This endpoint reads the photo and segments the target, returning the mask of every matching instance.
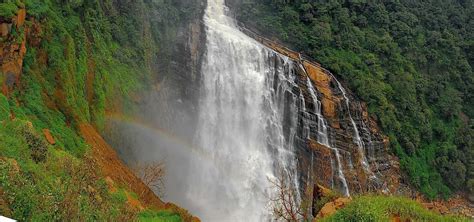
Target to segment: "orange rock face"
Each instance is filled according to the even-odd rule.
[[[331,77],[326,73],[324,71],[321,67],[319,67],[312,63],[303,60],[303,64],[307,73],[309,77],[313,82],[316,86],[317,90],[324,96],[321,100],[324,117],[325,116],[328,118],[336,118],[336,103],[337,99],[333,95],[332,91],[330,87],[330,83]]]
[[[314,167],[313,171],[317,175],[313,175],[315,179],[318,183],[322,184],[325,186],[330,186],[329,182],[333,179],[331,164],[332,155],[332,150],[329,148],[323,145],[313,141],[310,141],[309,144],[310,149],[315,153],[313,162],[317,163],[319,164],[314,164],[313,169]]]
[[[336,213],[336,211],[344,207],[349,203],[351,202],[351,199],[349,198],[341,197],[343,198],[338,198],[335,200],[331,202],[326,203],[320,211],[316,217],[316,219],[318,219],[330,216],[335,213]]]
[[[26,39],[28,30],[24,25],[26,17],[26,9],[20,9],[17,13],[16,17],[12,19],[13,23],[17,28],[17,29],[24,28],[23,36],[21,43],[18,43],[14,36],[10,35],[10,28],[12,23],[5,23],[0,24],[0,29],[1,35],[5,40],[0,43],[0,82],[2,90],[2,93],[8,96],[8,94],[14,87],[18,85],[20,80],[20,76],[22,72],[23,63],[23,59],[26,53]]]
[[[297,152],[298,152],[299,170],[302,176],[304,183],[309,185],[320,184],[325,186],[339,189],[343,188],[346,182],[351,194],[357,193],[376,192],[386,193],[395,192],[400,184],[399,160],[391,155],[388,148],[389,142],[377,125],[377,120],[367,110],[367,103],[360,101],[348,88],[341,89],[344,85],[339,84],[333,75],[319,64],[311,59],[276,42],[261,36],[249,30],[244,29],[245,33],[280,54],[287,56],[297,64],[294,69],[300,94],[304,97],[305,110],[299,117],[306,125],[302,131],[309,130],[309,136],[298,135],[302,142],[298,144]],[[326,128],[322,130],[318,113],[314,112],[318,104],[313,100],[314,92],[321,105],[321,112]],[[331,147],[326,147],[316,141],[326,137]],[[306,78],[309,78],[316,92],[309,88]],[[338,176],[338,170],[342,171],[344,180]],[[340,161],[336,157],[336,151],[332,148],[337,148]],[[375,178],[373,172],[378,172]]]

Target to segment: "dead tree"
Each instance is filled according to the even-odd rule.
[[[305,192],[298,196],[298,188],[294,186],[291,182],[291,177],[289,174],[282,171],[279,176],[275,179],[269,179],[276,191],[275,195],[270,198],[271,203],[270,203],[273,216],[278,220],[281,220],[289,222],[304,221],[308,221],[310,216],[310,206],[311,200],[310,196],[311,192],[309,190]]]
[[[151,162],[147,163],[140,163],[134,164],[133,168],[134,174],[142,180],[144,184],[151,188],[158,196],[162,197],[164,193],[164,184],[165,168],[163,163],[161,162]]]

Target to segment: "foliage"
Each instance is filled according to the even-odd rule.
[[[13,213],[12,217],[21,221],[132,221],[136,219],[136,213],[125,205],[127,198],[122,191],[110,195],[95,163],[91,160],[89,148],[79,134],[78,125],[86,122],[93,123],[99,130],[104,127],[105,112],[133,112],[136,105],[134,101],[138,92],[148,90],[157,71],[152,66],[158,58],[158,46],[165,45],[164,39],[172,39],[174,35],[168,35],[159,28],[165,25],[171,31],[176,22],[182,21],[181,15],[192,11],[177,10],[175,1],[166,0],[162,1],[140,0],[136,1],[86,0],[4,0],[0,5],[0,19],[8,19],[16,14],[18,8],[26,7],[27,19],[24,27],[17,29],[14,25],[10,34],[18,45],[26,40],[27,52],[24,59],[20,85],[7,97],[0,95],[0,187]],[[43,138],[43,129],[49,129],[56,143],[50,146]],[[169,218],[165,221],[180,221],[173,213],[156,213],[157,218]],[[26,28],[28,32],[27,39],[23,38]],[[189,4],[184,9],[195,5]]]
[[[5,1],[4,0],[1,4],[0,2],[0,16],[3,17],[10,18],[16,15],[18,8],[17,4],[13,1],[9,0]]]
[[[8,101],[6,97],[1,94],[0,95],[0,122],[3,121],[8,120],[10,116],[10,109]]]
[[[16,120],[7,122],[0,129],[0,179],[0,186],[12,212],[11,217],[24,221],[63,221],[78,220],[82,221],[97,220],[124,220],[133,218],[134,214],[131,210],[127,209],[124,201],[114,199],[110,196],[107,186],[99,177],[95,164],[90,157],[77,158],[66,152],[48,146],[45,150],[38,150],[37,146],[45,146],[37,140],[41,140],[28,122]],[[44,152],[45,159],[36,162],[34,154],[39,151]],[[31,139],[36,140],[32,144]]]
[[[345,207],[339,210],[334,214],[329,217],[321,219],[322,222],[337,221],[342,221],[346,222],[357,221],[368,221],[366,222],[375,221],[391,221],[392,217],[399,216],[401,221],[430,221],[434,222],[438,221],[442,222],[453,221],[468,221],[468,219],[454,216],[443,216],[428,210],[415,201],[409,199],[398,197],[372,196],[360,196],[362,197],[357,197]]]
[[[20,132],[23,136],[29,149],[31,153],[31,158],[37,163],[46,161],[48,146],[48,145],[39,135],[35,133],[33,128],[28,126],[22,128]]]
[[[472,125],[474,114],[474,73],[472,68],[474,60],[474,27],[473,23],[474,5],[471,1],[411,1],[407,0],[395,1],[309,1],[247,0],[238,2],[237,18],[248,26],[279,39],[306,54],[318,60],[345,81],[361,99],[367,102],[370,114],[378,121],[386,134],[390,136],[392,149],[400,158],[402,167],[408,175],[413,185],[431,198],[448,196],[452,190],[466,190],[467,181],[474,178],[474,163],[473,143],[466,141],[465,137],[472,138]]]
[[[28,10],[27,13],[37,18],[43,18],[46,14],[48,10],[48,6],[41,1],[31,0],[25,0],[25,5]]]
[[[169,211],[164,210],[158,211],[151,210],[147,210],[142,212],[138,215],[139,221],[150,222],[181,222],[183,221],[179,214]]]

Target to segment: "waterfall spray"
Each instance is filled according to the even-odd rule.
[[[284,56],[278,54],[239,31],[233,20],[227,16],[224,0],[208,0],[204,21],[207,31],[206,52],[202,67],[202,81],[199,108],[199,117],[195,142],[205,153],[209,153],[213,161],[203,161],[199,158],[191,159],[190,164],[193,173],[189,179],[190,183],[187,190],[187,197],[193,204],[187,207],[205,221],[227,221],[232,220],[265,221],[270,219],[268,204],[272,191],[270,180],[276,177],[278,171],[282,170],[292,178],[290,182],[292,187],[298,188],[297,164],[294,149],[294,139],[297,133],[298,95],[292,93],[292,89],[297,86],[295,82],[295,75],[292,71],[293,61]]]

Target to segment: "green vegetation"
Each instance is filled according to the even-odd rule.
[[[142,212],[138,215],[139,221],[148,222],[181,222],[183,221],[178,213],[176,213],[164,210],[158,211],[147,210]]]
[[[27,20],[24,27],[13,26],[9,36],[1,39],[4,44],[20,44],[25,40],[24,34],[28,31],[21,83],[8,96],[0,95],[0,192],[7,203],[12,218],[23,221],[133,221],[139,216],[135,210],[128,208],[125,190],[110,194],[98,168],[92,160],[89,148],[77,131],[80,123],[91,123],[100,130],[104,128],[105,112],[120,112],[128,114],[135,111],[135,99],[139,92],[147,91],[158,75],[154,65],[164,53],[157,50],[176,36],[176,23],[192,15],[194,3],[178,10],[173,0],[153,1],[143,0],[133,1],[91,0],[4,0],[0,5],[0,18],[8,20],[15,16],[19,8],[26,8]],[[181,221],[181,217],[171,212],[154,212],[148,211],[139,215],[144,219],[157,218],[161,221]],[[49,129],[56,143],[52,146],[44,140],[43,129]]]
[[[401,166],[407,174],[412,184],[430,198],[447,197],[454,191],[463,190],[473,193],[474,187],[474,86],[473,66],[474,62],[474,5],[471,0],[465,1],[456,0],[444,1],[415,1],[405,0],[385,2],[360,0],[316,1],[301,0],[297,1],[275,0],[246,0],[241,2],[236,10],[238,19],[248,25],[276,38],[314,58],[331,70],[346,82],[360,98],[368,103],[369,112],[378,122],[390,139],[393,150],[400,158]]]
[[[3,17],[7,17],[9,18],[15,16],[18,9],[18,5],[16,3],[17,1],[8,0],[6,1],[2,1],[2,3],[0,3],[0,16]]]
[[[10,213],[0,212],[2,214],[23,221],[68,221],[72,220],[87,221],[106,221],[129,220],[135,218],[135,213],[125,205],[126,199],[113,198],[109,193],[107,186],[98,173],[95,164],[88,155],[79,159],[66,152],[47,145],[42,136],[35,131],[28,122],[20,120],[2,122],[0,129],[0,187],[3,193],[2,198],[9,203]]]
[[[1,94],[0,95],[0,121],[4,121],[9,119],[10,115],[10,109],[8,101],[6,97]]]
[[[345,207],[339,210],[334,214],[321,220],[322,222],[339,221],[349,222],[356,221],[374,222],[383,221],[391,221],[392,218],[396,216],[400,217],[401,221],[415,221],[446,222],[451,221],[455,222],[466,221],[470,221],[466,218],[451,216],[443,216],[428,210],[415,201],[409,199],[397,197],[371,196],[363,196],[361,197],[357,197]]]

